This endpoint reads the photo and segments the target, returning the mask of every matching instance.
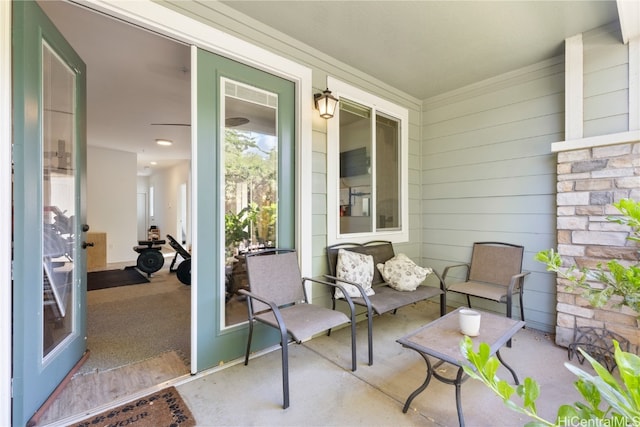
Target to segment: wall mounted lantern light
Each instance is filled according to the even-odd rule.
[[[334,114],[338,104],[338,99],[331,95],[331,91],[327,88],[322,93],[318,93],[314,94],[315,105],[319,112],[321,117],[325,119],[332,118]]]

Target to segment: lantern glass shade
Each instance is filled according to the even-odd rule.
[[[327,119],[331,118],[334,116],[338,103],[338,99],[331,95],[331,91],[327,89],[321,94],[316,94],[314,95],[316,107],[320,113],[320,117]]]

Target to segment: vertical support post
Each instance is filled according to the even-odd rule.
[[[629,124],[628,131],[639,130],[640,128],[640,36],[630,39],[628,45],[629,57]]]
[[[565,141],[583,138],[583,44],[582,33],[566,39],[565,40]]]

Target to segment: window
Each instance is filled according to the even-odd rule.
[[[278,120],[281,104],[278,94],[222,77],[223,108],[220,113],[224,116],[224,195],[225,241],[225,325],[230,326],[247,321],[244,299],[238,292],[242,289],[249,290],[249,285],[245,265],[245,253],[276,247],[280,244],[287,247],[286,241],[283,245],[280,236],[289,226],[281,224],[282,213],[286,214],[289,200],[279,194],[283,184],[283,173],[282,168],[284,143],[278,127]],[[286,162],[292,167],[292,162]]]
[[[327,122],[328,140],[327,151],[328,243],[344,241],[365,241],[377,238],[398,242],[408,240],[407,162],[408,140],[408,110],[333,79],[329,79],[328,86],[340,98],[339,110],[335,117]]]

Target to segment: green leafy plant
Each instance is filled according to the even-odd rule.
[[[576,288],[584,290],[583,295],[593,307],[603,307],[614,295],[622,298],[618,305],[627,306],[640,314],[640,264],[626,266],[614,259],[606,263],[606,268],[599,263],[594,271],[586,268],[579,268],[574,265],[563,267],[561,256],[551,248],[537,253],[534,259],[546,265],[547,271],[555,272],[558,276],[567,280],[570,284],[566,287],[571,291]],[[618,202],[613,204],[622,214],[623,216],[607,217],[608,221],[626,225],[631,228],[631,234],[627,239],[640,242],[640,203],[630,199],[622,199]],[[591,282],[597,282],[601,285],[593,286]]]
[[[255,223],[259,210],[256,204],[252,204],[242,209],[236,214],[229,212],[225,214],[225,244],[227,248],[233,247],[243,241],[251,239],[251,225]]]
[[[558,408],[556,419],[552,421],[546,420],[538,414],[536,402],[540,396],[540,386],[535,380],[527,377],[523,383],[514,387],[496,375],[500,362],[496,357],[490,356],[490,346],[485,343],[480,343],[478,351],[474,351],[472,341],[468,336],[461,341],[460,350],[472,366],[463,366],[465,373],[471,377],[482,382],[503,400],[504,404],[510,409],[528,416],[534,420],[525,425],[530,426],[606,425],[611,426],[640,426],[640,358],[636,355],[622,351],[616,340],[614,356],[619,369],[622,385],[611,375],[607,369],[581,349],[579,349],[594,369],[596,375],[592,375],[568,363],[564,365],[579,378],[574,385],[585,401],[562,405]],[[513,400],[514,396],[519,396],[519,403]]]

